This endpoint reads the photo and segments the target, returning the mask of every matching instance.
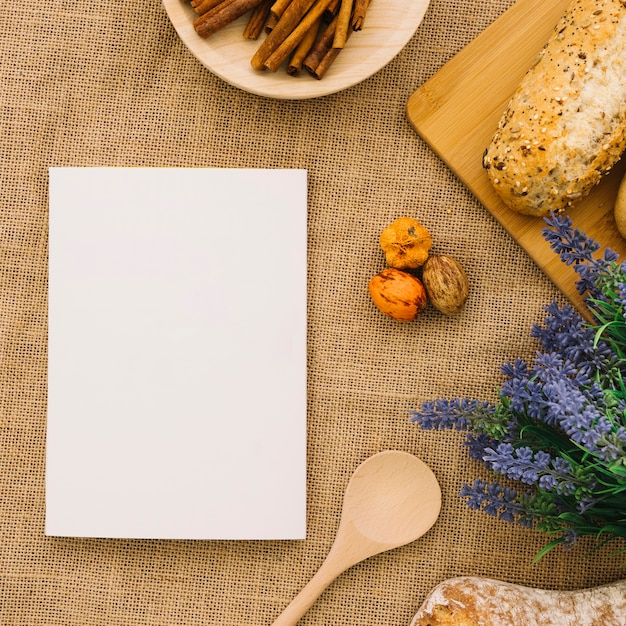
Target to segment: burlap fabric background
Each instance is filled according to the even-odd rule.
[[[379,450],[394,448],[415,453],[431,465],[442,485],[445,503],[438,524],[419,542],[373,558],[345,573],[322,597],[301,623],[337,625],[406,625],[430,589],[444,578],[463,574],[487,576],[529,585],[567,589],[609,582],[625,575],[618,559],[585,556],[586,548],[553,552],[537,565],[530,563],[544,536],[469,511],[456,495],[462,483],[482,471],[466,458],[459,433],[424,433],[408,423],[407,412],[424,400],[442,396],[494,397],[501,364],[508,358],[533,356],[535,345],[527,330],[543,317],[542,306],[559,296],[555,288],[415,134],[405,119],[405,103],[414,90],[509,6],[510,0],[433,0],[420,28],[396,60],[369,80],[340,94],[310,101],[275,101],[241,92],[205,70],[181,44],[159,3],[94,0],[88,3],[55,0],[41,4],[0,1],[0,166],[0,625],[268,625],[318,569],[334,538],[344,486],[357,464]],[[46,538],[44,534],[47,302],[47,168],[51,166],[162,166],[295,167],[309,170],[309,320],[308,539],[294,542],[156,541]],[[463,316],[450,320],[430,309],[419,322],[401,326],[381,316],[367,298],[366,283],[383,265],[376,238],[383,227],[403,213],[417,217],[432,231],[437,251],[451,253],[463,263],[471,279],[471,297]],[[262,281],[263,267],[252,268]]]

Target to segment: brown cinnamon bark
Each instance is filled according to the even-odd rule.
[[[332,47],[337,21],[336,16],[323,30],[321,34],[305,58],[302,66],[314,76],[317,67],[324,57]]]
[[[331,0],[315,0],[313,5],[303,18],[293,30],[266,60],[264,64],[267,69],[274,72],[284,63],[304,38],[315,23],[320,20],[330,1]]]
[[[327,72],[330,67],[337,57],[342,50],[342,48],[331,48],[325,55],[317,66],[312,74],[316,79],[321,80]]]
[[[292,76],[296,76],[300,73],[305,58],[314,44],[322,22],[322,18],[320,18],[311,26],[302,40],[294,52],[287,67],[287,73]]]
[[[273,14],[272,14],[270,10],[270,14],[266,22],[265,29],[266,34],[269,34],[273,29],[276,25],[278,21],[278,18]]]
[[[196,19],[193,23],[194,28],[199,36],[205,38],[213,34],[223,28],[260,4],[263,0],[224,0],[222,3]]]
[[[341,1],[342,0],[332,0],[328,7],[324,15],[324,21],[331,22],[333,18],[337,15]]]
[[[293,1],[291,0],[274,0],[274,1],[270,10],[271,12],[276,18],[280,18],[286,9],[288,5]]]
[[[224,2],[224,0],[200,0],[191,3],[194,9],[198,15],[202,15],[206,13],[210,10],[216,7]]]
[[[308,72],[320,81],[327,72],[343,48],[334,48],[333,44],[338,18],[337,16],[326,28],[305,59],[303,65]],[[347,37],[349,38],[353,30],[348,30]]]
[[[215,18],[219,12],[231,5],[236,0],[221,0],[218,4],[211,9],[207,11],[200,16],[194,20],[193,24],[196,31],[199,35],[200,33],[198,29],[201,28],[204,23],[209,22]]]
[[[273,0],[262,0],[262,2],[252,11],[243,33],[244,38],[253,40],[257,40],[265,27]]]
[[[367,10],[371,0],[354,0],[354,7],[352,19],[351,24],[353,30],[357,31],[362,29]]]
[[[341,2],[337,16],[338,19],[333,44],[333,48],[342,48],[345,46],[348,36],[348,32],[351,28],[351,17],[353,4],[353,0],[341,0]]]
[[[260,46],[254,55],[251,60],[251,65],[258,70],[265,70],[265,62],[269,57],[281,44],[284,40],[295,28],[314,2],[316,0],[293,0],[285,10],[278,22]]]

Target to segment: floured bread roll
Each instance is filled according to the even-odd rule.
[[[560,592],[536,589],[479,577],[457,577],[443,582],[433,589],[412,621],[410,626],[547,626],[626,626],[626,580],[585,590]]]
[[[520,213],[543,217],[553,211],[562,212],[587,195],[619,159],[626,146],[626,0],[573,0],[555,28],[548,42],[510,100],[493,139],[483,156],[483,164],[497,193],[507,206]]]

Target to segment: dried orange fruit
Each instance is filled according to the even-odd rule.
[[[373,302],[380,311],[398,321],[412,321],[427,307],[427,298],[426,291],[420,280],[411,274],[394,268],[386,268],[369,281],[369,292]]]

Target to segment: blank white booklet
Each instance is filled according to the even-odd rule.
[[[305,170],[186,168],[84,168],[51,168],[49,172],[49,351],[45,534],[59,536],[194,539],[302,539],[306,532],[306,373],[307,177]]]

